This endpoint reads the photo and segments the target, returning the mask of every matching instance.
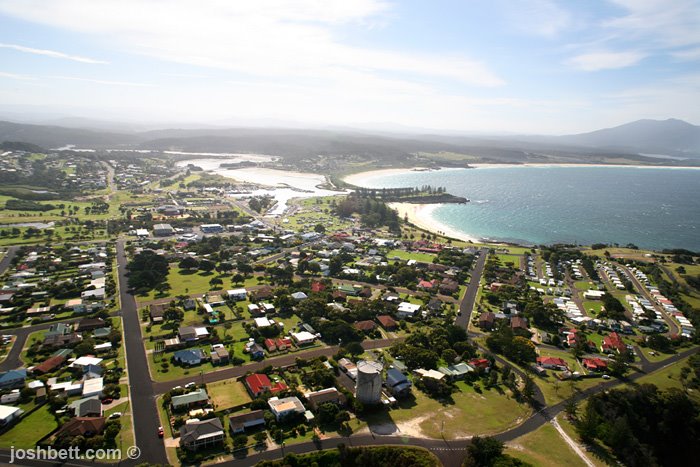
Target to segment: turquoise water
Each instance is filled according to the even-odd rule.
[[[463,205],[449,204],[437,208],[433,215],[436,221],[469,235],[485,239],[532,244],[547,244],[559,242],[589,244],[598,242],[623,245],[630,243],[649,249],[682,248],[700,251],[700,170],[614,167],[526,167],[522,166],[469,169],[447,169],[436,171],[373,176],[367,177],[363,185],[370,187],[393,187],[429,185],[446,187],[449,193],[469,198],[471,202]]]

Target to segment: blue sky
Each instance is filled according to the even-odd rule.
[[[643,118],[681,118],[700,125],[700,2],[696,0],[615,0],[605,1],[493,0],[489,1],[249,0],[0,0],[0,112],[28,112],[147,123],[188,124],[292,124],[314,126],[342,125],[385,129],[406,127],[464,131],[556,134],[586,131]]]

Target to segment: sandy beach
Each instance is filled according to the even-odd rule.
[[[422,204],[400,203],[387,203],[390,208],[397,210],[401,219],[407,218],[409,222],[422,229],[459,240],[470,242],[479,243],[479,239],[459,231],[443,224],[435,220],[432,215],[434,210],[443,205],[439,204]]]

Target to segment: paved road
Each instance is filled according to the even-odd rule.
[[[667,324],[669,328],[669,334],[674,334],[671,330],[676,330],[675,334],[679,334],[682,333],[679,324],[669,316],[663,308],[656,301],[650,294],[647,289],[627,267],[620,263],[616,263],[617,266],[621,268],[632,282],[634,286],[640,294],[652,303],[653,308],[660,312],[664,320]]]
[[[469,324],[474,307],[479,288],[481,277],[483,273],[488,254],[488,250],[484,248],[479,250],[479,256],[472,272],[470,282],[464,297],[460,305],[459,310],[460,312],[455,320],[455,324],[467,328]]]
[[[27,327],[7,329],[1,331],[2,334],[15,335],[16,337],[15,341],[7,357],[0,364],[0,371],[5,371],[23,366],[23,362],[20,358],[21,353],[29,335],[34,332],[47,329],[53,324],[59,321],[56,321]],[[82,318],[73,318],[71,319],[61,320],[59,322],[67,323],[76,321]]]
[[[7,248],[6,253],[0,261],[0,275],[4,274],[9,267],[17,252],[19,248],[18,246],[11,246]]]
[[[270,358],[240,366],[227,368],[213,372],[207,373],[200,376],[194,375],[170,381],[153,383],[153,387],[156,394],[162,394],[177,386],[183,386],[190,382],[199,382],[203,381],[208,384],[228,379],[237,378],[242,376],[251,371],[255,371],[260,370],[271,365],[274,367],[282,367],[294,364],[297,358],[312,359],[321,356],[331,356],[338,352],[339,348],[338,346],[316,348],[306,351],[291,353],[278,357]],[[404,338],[389,338],[362,342],[363,348],[367,350],[388,347]]]
[[[157,429],[160,424],[153,385],[149,384],[150,380],[147,357],[142,340],[141,330],[135,298],[128,292],[126,272],[127,259],[124,248],[124,242],[120,240],[117,244],[117,256],[119,275],[119,286],[125,342],[125,347],[131,399],[135,440],[142,453],[139,461],[160,464],[167,464],[168,460],[163,442],[157,435]]]

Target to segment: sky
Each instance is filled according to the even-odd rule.
[[[479,133],[569,134],[613,126],[644,118],[678,118],[700,125],[700,0],[597,0],[575,1],[532,0],[406,0],[0,0],[0,115],[68,116],[124,122],[230,126],[344,126],[375,129],[423,129]]]

